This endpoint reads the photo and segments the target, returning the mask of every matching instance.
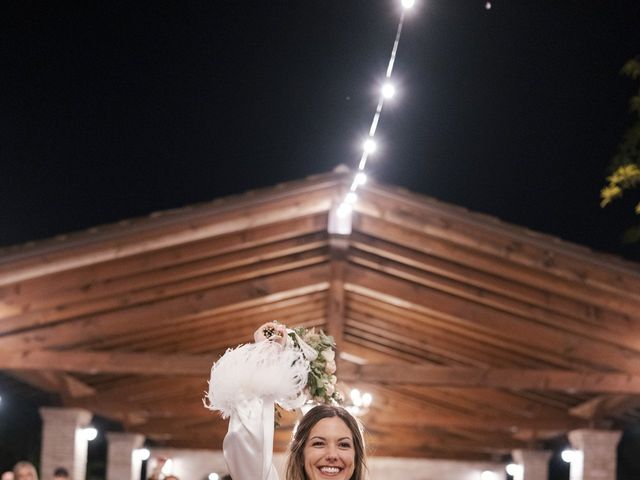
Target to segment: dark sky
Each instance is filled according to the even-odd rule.
[[[0,245],[14,244],[219,197],[331,170],[340,162],[355,168],[359,157],[359,141],[369,127],[397,25],[399,0],[179,1],[38,2],[21,0],[0,2]],[[571,1],[567,0],[494,0],[489,11],[481,0],[419,0],[406,22],[395,71],[400,93],[386,108],[377,134],[381,148],[370,165],[372,175],[382,182],[394,184],[566,239],[640,260],[639,247],[620,247],[619,234],[635,219],[628,206],[600,211],[597,198],[608,164],[625,129],[632,124],[627,105],[635,84],[618,73],[625,61],[640,52],[640,0]]]

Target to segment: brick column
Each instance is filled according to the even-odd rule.
[[[84,409],[41,407],[40,412],[43,423],[42,430],[41,473],[42,478],[46,479],[51,477],[55,468],[63,467],[69,470],[72,480],[84,480],[86,476],[87,452],[88,442],[81,434],[80,429],[88,425],[92,418],[92,413]]]
[[[107,480],[140,480],[142,463],[140,459],[134,458],[133,454],[134,450],[142,447],[145,439],[144,435],[130,433],[108,432],[106,436],[108,442],[107,463]]]
[[[522,466],[522,476],[519,478],[514,478],[514,480],[548,480],[549,460],[552,454],[552,451],[538,450],[529,450],[517,449],[512,452],[512,455],[514,462]]]
[[[570,480],[616,480],[617,446],[621,436],[621,431],[615,431],[596,430],[586,429],[580,429],[569,432],[569,439],[572,447],[578,450],[582,453],[582,458],[575,462],[571,462],[570,475]]]

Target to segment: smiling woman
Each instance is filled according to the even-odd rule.
[[[321,480],[325,479],[346,480],[360,480],[364,478],[365,462],[365,451],[361,431],[355,419],[344,408],[327,405],[321,405],[312,409],[302,418],[291,443],[289,459],[287,463],[287,480]]]
[[[308,375],[309,367],[323,362],[314,347],[302,341],[303,337],[314,343],[311,336],[299,336],[278,323],[268,323],[259,328],[254,336],[256,343],[242,346],[228,352],[213,366],[207,399],[209,408],[230,417],[228,431],[223,443],[223,451],[230,474],[234,480],[278,480],[278,474],[273,464],[274,404],[278,403],[288,409],[299,408],[308,398],[335,403],[333,396],[327,398],[317,393],[309,397],[310,388],[306,380],[316,382],[314,375]],[[286,480],[364,480],[366,467],[364,443],[360,424],[345,408],[329,403],[315,406],[303,416],[294,432],[286,469]],[[296,342],[289,342],[287,338],[297,338]],[[323,339],[323,334],[314,334]]]

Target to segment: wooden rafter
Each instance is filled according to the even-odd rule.
[[[358,381],[390,385],[397,384],[411,384],[435,387],[476,387],[499,388],[514,390],[554,390],[572,392],[627,393],[640,394],[640,375],[632,375],[620,373],[571,371],[563,370],[509,368],[481,368],[453,367],[421,364],[391,363],[358,365],[345,362],[340,362],[340,377],[345,381]]]

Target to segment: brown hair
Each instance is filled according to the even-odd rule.
[[[358,422],[348,411],[341,407],[326,405],[320,405],[311,409],[301,420],[295,431],[290,447],[290,451],[286,469],[286,480],[306,480],[306,476],[304,468],[304,448],[310,434],[312,428],[321,420],[325,418],[338,417],[346,424],[352,434],[355,453],[354,472],[349,480],[364,480],[366,467],[366,456],[362,431]]]

